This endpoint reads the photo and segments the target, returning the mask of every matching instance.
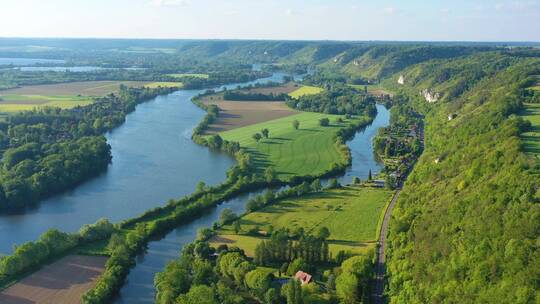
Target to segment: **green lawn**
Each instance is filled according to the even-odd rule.
[[[344,161],[342,156],[336,147],[334,138],[336,133],[340,128],[345,126],[347,122],[337,124],[336,119],[340,116],[317,113],[302,112],[298,114],[227,131],[220,133],[221,137],[225,139],[239,142],[252,156],[259,173],[263,172],[266,167],[273,166],[280,179],[287,179],[295,175],[313,175],[322,174],[330,168],[331,164]],[[254,134],[259,132],[266,127],[269,131],[269,138],[261,140],[257,143],[253,138]],[[326,127],[319,126],[319,118],[328,117],[332,125]],[[297,120],[301,123],[299,129],[295,130],[292,125],[293,120]]]
[[[522,118],[528,120],[532,123],[532,127],[531,131],[522,134],[522,139],[524,146],[526,152],[537,156],[540,155],[540,104],[524,104],[524,109],[521,113]]]
[[[318,87],[310,86],[303,86],[288,94],[293,98],[298,98],[305,95],[312,95],[317,94],[325,90],[323,89]]]
[[[167,76],[170,76],[175,78],[192,77],[197,78],[208,79],[209,77],[209,75],[208,74],[204,74],[186,73],[175,73],[173,74],[167,74]]]
[[[382,189],[353,187],[345,187],[341,189],[331,190],[305,196],[301,198],[289,199],[281,201],[256,212],[248,214],[240,219],[241,229],[240,235],[235,234],[231,225],[225,226],[219,231],[219,237],[214,240],[216,244],[225,243],[231,246],[237,246],[245,250],[248,255],[253,253],[256,246],[263,238],[245,235],[246,232],[255,227],[266,232],[271,224],[273,229],[286,228],[292,231],[301,227],[307,232],[316,233],[320,227],[327,227],[330,231],[330,251],[336,253],[341,250],[359,253],[364,252],[375,245],[379,223],[383,210],[391,197],[392,191]]]

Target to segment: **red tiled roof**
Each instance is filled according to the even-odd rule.
[[[312,278],[313,277],[309,274],[302,271],[298,271],[295,275],[295,278],[301,281],[303,283],[301,284],[306,284],[310,282]]]

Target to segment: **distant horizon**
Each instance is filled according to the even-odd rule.
[[[356,42],[361,43],[365,42],[398,43],[486,43],[490,44],[507,43],[540,43],[540,40],[381,40],[374,39],[372,40],[359,40],[337,39],[289,39],[285,38],[281,39],[253,38],[172,38],[162,37],[158,38],[146,37],[137,37],[133,38],[127,37],[98,37],[72,36],[68,37],[52,36],[0,36],[0,39],[34,39],[69,40],[147,40],[193,41],[264,41],[313,42]]]

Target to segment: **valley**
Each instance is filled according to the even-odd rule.
[[[24,62],[29,69],[0,68],[0,152],[0,302],[12,303],[266,303],[497,303],[532,303],[537,296],[536,259],[538,164],[538,51],[534,48],[468,44],[405,44],[299,41],[291,43],[270,41],[178,41],[177,50],[160,40],[139,42],[147,47],[124,45],[128,41],[104,41],[108,48],[71,52],[69,66],[95,66],[104,68],[74,72],[42,69],[31,60]],[[47,51],[45,57],[61,58],[64,51]],[[81,42],[65,40],[65,50]]]

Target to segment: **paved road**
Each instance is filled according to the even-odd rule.
[[[383,304],[384,281],[385,269],[385,260],[386,238],[391,214],[397,200],[400,190],[397,190],[394,195],[385,213],[381,229],[380,234],[378,245],[376,272],[375,287],[373,296],[374,300],[373,303],[378,304]]]

